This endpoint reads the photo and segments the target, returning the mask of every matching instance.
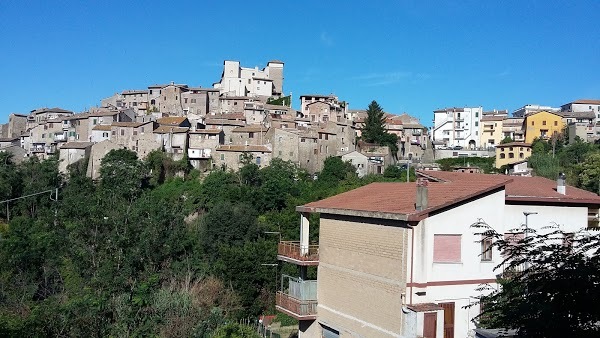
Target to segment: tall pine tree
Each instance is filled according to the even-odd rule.
[[[375,143],[384,146],[388,146],[394,158],[396,158],[398,149],[397,142],[397,135],[388,133],[385,126],[386,120],[385,114],[382,108],[374,99],[369,105],[367,109],[367,117],[361,131],[361,136],[362,140],[368,143]]]

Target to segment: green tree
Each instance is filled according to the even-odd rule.
[[[350,177],[357,177],[356,168],[349,162],[345,162],[339,157],[328,157],[324,162],[323,169],[318,176],[318,182],[321,183],[331,185],[337,185],[341,181]]]
[[[600,287],[597,281],[600,277],[600,260],[598,253],[600,246],[600,236],[583,231],[574,234],[563,232],[558,226],[548,232],[542,233],[529,229],[527,236],[517,241],[506,238],[504,234],[498,233],[481,222],[473,226],[483,230],[482,235],[485,240],[492,240],[491,250],[499,250],[506,257],[500,266],[504,267],[499,282],[501,287],[481,287],[490,293],[480,298],[484,306],[481,314],[476,319],[482,327],[516,329],[519,337],[576,337],[597,336],[600,332],[600,328],[597,324],[600,319],[600,309],[589,305],[600,299]]]
[[[104,156],[101,162],[100,175],[101,183],[102,187],[113,194],[118,194],[130,199],[138,195],[142,192],[143,182],[147,174],[146,168],[141,161],[139,161],[135,152],[125,149],[116,149],[109,152]]]
[[[506,136],[501,142],[501,144],[505,144],[514,142],[514,141],[510,136]]]
[[[378,144],[384,146],[388,146],[393,156],[396,157],[398,149],[397,140],[398,142],[397,135],[388,133],[386,129],[386,117],[382,107],[375,101],[372,101],[367,108],[367,117],[361,130],[361,137],[365,142]]]
[[[240,324],[235,323],[231,323],[220,327],[212,334],[211,338],[260,338],[261,336],[257,333],[256,333],[252,327],[247,326]]]
[[[582,188],[597,193],[600,191],[600,153],[594,153],[589,155],[581,165],[581,169],[579,177]]]

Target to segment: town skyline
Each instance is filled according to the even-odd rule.
[[[600,4],[590,1],[567,4],[558,2],[501,4],[481,3],[431,5],[405,3],[339,6],[314,2],[305,3],[306,12],[288,3],[259,7],[239,3],[232,12],[224,4],[187,4],[180,7],[152,2],[141,6],[111,3],[91,5],[69,2],[51,6],[42,2],[0,4],[1,42],[9,48],[1,55],[3,108],[0,112],[0,121],[6,121],[10,113],[25,113],[41,107],[59,107],[78,112],[100,105],[102,99],[127,89],[142,89],[154,83],[186,83],[192,86],[210,87],[219,79],[224,60],[236,60],[248,67],[264,67],[267,60],[277,59],[285,62],[284,95],[293,94],[292,108],[299,109],[299,95],[331,93],[350,103],[350,109],[364,109],[372,99],[378,101],[386,112],[399,115],[405,112],[420,119],[424,125],[431,126],[431,111],[446,107],[482,107],[486,110],[507,109],[511,112],[527,104],[537,104],[558,107],[573,100],[597,98],[600,88],[596,80],[600,75],[600,45],[588,37],[600,36],[600,30],[593,20],[585,20],[585,13],[596,13]],[[111,9],[126,16],[97,15]],[[454,17],[462,20],[457,24],[448,24]],[[158,13],[169,20],[157,19]],[[533,18],[545,18],[532,24]]]

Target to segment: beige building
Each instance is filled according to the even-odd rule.
[[[269,166],[272,150],[267,145],[221,145],[217,147],[215,154],[217,155],[213,159],[215,167],[232,169],[236,171],[240,169],[243,165],[243,161],[245,157],[250,156],[252,161],[260,167]]]
[[[197,129],[188,131],[188,158],[191,164],[195,169],[202,170],[207,170],[212,168],[212,158],[216,150],[219,146],[224,144],[224,134],[223,130],[215,129]]]
[[[507,118],[503,120],[502,127],[503,138],[510,137],[513,141],[518,142],[524,142],[525,140],[524,117],[513,117],[511,118]]]
[[[240,61],[233,61],[225,60],[224,67],[220,81],[213,84],[214,88],[219,90],[222,96],[245,96],[258,97],[264,100],[270,97],[280,97],[283,92],[283,71],[284,63],[280,61],[276,60],[269,61],[264,69],[240,67]]]
[[[93,143],[91,142],[69,142],[63,145],[62,145],[59,151],[59,160],[58,169],[60,173],[66,174],[68,166],[80,160],[84,160],[89,157]]]
[[[337,121],[343,119],[347,119],[348,104],[344,101],[339,101],[338,97],[334,95],[324,95],[313,94],[309,95],[303,95],[300,97],[301,105],[300,113],[302,117],[307,118],[312,122],[320,122]]]
[[[266,138],[265,137],[269,130],[269,128],[262,125],[247,125],[249,126],[239,127],[232,129],[230,136],[232,140],[232,144],[239,145],[260,145],[265,144]]]
[[[187,151],[187,141],[189,128],[184,127],[160,126],[153,131],[155,137],[156,145],[164,150],[174,160],[182,160]]]
[[[527,159],[531,156],[532,150],[531,144],[522,142],[513,142],[509,143],[496,145],[496,156],[495,165],[497,169],[505,165],[508,165],[523,161]]]
[[[503,122],[506,118],[506,116],[490,116],[484,115],[480,121],[480,145],[484,148],[492,148],[498,145],[504,139],[503,126]]]

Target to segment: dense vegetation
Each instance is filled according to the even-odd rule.
[[[207,337],[212,335],[228,336],[229,332],[246,332],[232,323],[266,313],[274,313],[275,274],[283,272],[298,275],[296,266],[282,264],[277,267],[262,265],[275,263],[278,237],[264,232],[280,232],[282,239],[297,240],[299,235],[296,206],[333,195],[374,181],[407,177],[400,172],[389,172],[387,177],[357,178],[354,167],[338,158],[328,158],[317,180],[291,163],[274,159],[269,167],[259,168],[248,160],[239,172],[216,170],[204,177],[190,170],[184,161],[174,162],[160,152],[154,152],[143,162],[129,150],[115,150],[103,159],[98,182],[86,177],[83,162],[70,166],[67,177],[60,176],[56,158],[42,161],[32,158],[17,166],[7,153],[0,153],[0,201],[60,187],[58,197],[46,193],[12,201],[0,210],[0,336],[83,336],[88,337],[115,336]],[[311,236],[315,241],[318,235],[318,227],[313,226]]]
[[[492,244],[488,250],[497,250],[503,253],[504,262],[497,267],[499,273],[505,268],[499,279],[500,287],[486,285],[480,288],[486,295],[478,299],[483,310],[474,320],[481,327],[512,329],[517,331],[519,337],[597,337],[600,333],[600,310],[595,305],[600,299],[600,287],[598,283],[600,276],[600,235],[583,230],[576,233],[566,233],[558,226],[538,232],[532,229],[527,229],[527,236],[519,239],[505,237],[505,234],[496,232],[484,222],[479,222],[473,226],[480,229],[483,240],[490,240]]]
[[[398,145],[398,135],[387,132],[386,127],[386,115],[383,110],[383,109],[376,101],[372,101],[369,105],[366,111],[367,115],[361,130],[361,139],[368,143],[378,144],[384,146],[388,146],[393,157],[397,159]]]

